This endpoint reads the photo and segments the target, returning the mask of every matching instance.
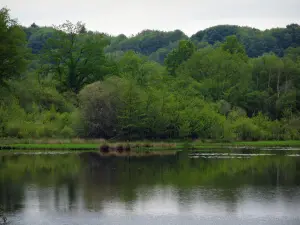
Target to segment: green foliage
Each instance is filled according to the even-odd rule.
[[[89,35],[81,32],[83,25],[82,23],[73,24],[68,21],[67,22],[55,28],[55,32],[51,38],[47,42],[44,55],[43,63],[48,63],[43,65],[43,72],[52,74],[60,83],[60,88],[64,91],[72,91],[75,93],[79,93],[83,86],[85,85],[101,79],[110,72],[109,66],[103,50],[107,43],[106,39],[100,34]]]
[[[153,79],[163,73],[164,69],[164,67],[163,67],[157,63],[149,61],[148,61],[146,57],[140,56],[135,53],[131,51],[130,51],[126,53],[118,60],[118,71],[121,76],[126,78],[128,79],[132,79],[136,80],[139,85],[144,86],[146,85],[149,80]]]
[[[79,95],[80,101],[80,110],[82,115],[82,119],[84,124],[85,136],[92,137],[102,137],[106,138],[113,137],[116,133],[117,112],[117,108],[120,100],[118,98],[119,92],[117,83],[109,81],[103,82],[98,82],[88,85],[81,91]]]
[[[51,27],[40,27],[36,25],[34,25],[27,28],[27,27],[22,28],[26,34],[28,43],[27,44],[28,48],[30,48],[33,54],[38,54],[42,53],[42,51],[48,39],[52,37],[55,31],[56,30]]]
[[[53,106],[50,110],[39,112],[26,113],[24,109],[21,108],[17,101],[12,102],[14,103],[6,110],[10,113],[1,113],[6,115],[3,117],[4,127],[2,131],[2,136],[14,137],[19,138],[32,138],[49,137],[47,138],[56,137],[71,137],[75,136],[75,132],[71,128],[72,122],[70,119],[70,113],[58,113]]]
[[[193,54],[195,52],[195,48],[194,44],[190,41],[185,41],[185,40],[179,42],[178,48],[175,49],[171,52],[170,52],[165,60],[165,64],[168,71],[170,75],[175,75],[175,72],[178,67],[184,62],[188,60]]]
[[[273,52],[279,56],[283,56],[286,49],[290,47],[297,47],[300,45],[299,38],[299,25],[295,24],[291,24],[284,28],[278,28],[262,31],[254,28],[246,27],[242,27],[231,25],[221,25],[202,30],[191,36],[190,40],[196,45],[197,49],[201,49],[210,45],[220,45],[220,43],[224,42],[228,36],[236,36],[238,40],[245,48],[246,52],[249,57],[257,57],[269,52]],[[116,36],[111,36],[105,35],[110,44],[105,47],[105,52],[109,54],[114,54],[129,51],[133,51],[139,54],[149,56],[150,59],[163,64],[166,57],[172,50],[177,48],[178,44],[181,40],[187,40],[189,39],[182,31],[178,30],[166,32],[151,30],[145,30],[134,36],[127,37],[123,34]],[[40,27],[33,23],[32,26],[23,28],[27,36],[28,44],[34,54],[39,53],[46,42],[52,36],[53,28],[45,27]],[[90,31],[86,32],[83,25],[83,32],[78,33],[92,35],[96,33]]]
[[[263,31],[253,28],[247,27],[243,27],[232,25],[224,25],[216,26],[200,31],[193,35],[192,34],[191,40],[194,42],[207,42],[212,45],[216,44],[216,43],[225,41],[226,37],[230,36],[235,35],[238,39],[245,47],[248,57],[257,57],[262,55],[268,52],[273,52],[279,56],[283,56],[285,50],[290,47],[296,47],[300,45],[300,26],[296,24],[291,24],[286,26],[286,28],[276,28],[268,30]]]
[[[5,81],[13,77],[17,77],[21,75],[26,69],[27,62],[25,58],[28,52],[26,46],[26,38],[25,34],[22,30],[18,25],[16,21],[10,18],[9,11],[7,8],[2,8],[0,11],[0,88],[4,85]]]
[[[191,58],[181,65],[177,72],[179,74],[193,78],[202,84],[201,87],[201,91],[204,96],[214,100],[226,99],[229,103],[239,104],[243,101],[242,97],[248,86],[251,79],[251,66],[241,58],[239,54],[232,54],[220,48],[215,49],[210,48],[206,49],[200,50],[191,56]]]
[[[168,45],[166,47],[160,48],[154,52],[149,55],[149,59],[161,63],[159,64],[164,64],[164,62],[169,53],[174,49],[177,48],[180,41],[175,41],[177,42],[172,42]]]
[[[228,36],[225,41],[221,46],[222,50],[230,53],[231,54],[238,54],[238,55],[246,60],[247,59],[246,52],[244,46],[240,43],[239,42],[236,36],[232,35],[234,36]]]
[[[34,111],[34,106],[38,107],[38,110],[49,110],[53,104],[59,112],[66,112],[64,111],[70,112],[74,110],[74,106],[77,100],[76,99],[77,97],[67,93],[63,95],[59,93],[55,87],[55,83],[48,81],[44,80],[43,82],[39,82],[35,75],[36,74],[28,74],[26,78],[12,81],[8,82],[10,92],[6,92],[7,98],[13,94],[18,100],[21,107],[25,109],[28,113]]]
[[[157,50],[168,46],[170,43],[178,41],[183,39],[187,39],[187,37],[182,31],[178,30],[171,32],[164,32],[152,30],[145,30],[130,38],[126,38],[124,35],[120,35],[114,38],[113,39],[111,45],[106,48],[106,52],[121,51],[127,51],[132,50],[135,52],[145,55],[149,55]]]
[[[233,132],[234,133],[237,140],[248,140],[252,141],[259,140],[261,136],[261,135],[259,127],[252,123],[251,119],[247,118],[239,118],[232,124],[232,128]]]
[[[0,136],[20,138],[67,138],[76,137],[116,139],[168,139],[172,138],[185,139],[210,139],[226,141],[243,140],[287,140],[300,138],[300,58],[299,25],[292,24],[284,28],[261,31],[247,27],[229,26],[217,26],[201,31],[189,38],[182,31],[165,32],[146,30],[132,37],[121,35],[115,37],[96,32],[88,31],[83,23],[73,24],[69,21],[57,27],[41,27],[33,24],[29,27],[20,27],[9,15],[5,8],[0,11],[0,51],[1,55],[0,68]],[[35,55],[28,57],[26,44]],[[26,71],[26,59],[29,63]]]

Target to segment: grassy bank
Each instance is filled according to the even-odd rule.
[[[74,150],[95,150],[99,149],[99,144],[72,144],[74,143],[66,144],[28,144],[24,143],[26,144],[16,144],[0,145],[0,149],[13,150],[13,149],[30,150]]]
[[[291,140],[289,141],[244,141],[238,142],[220,143],[210,142],[204,143],[200,141],[197,141],[192,144],[195,145],[196,149],[198,147],[213,147],[211,148],[218,147],[263,147],[300,147],[300,140]]]
[[[90,140],[76,139],[74,140],[46,140],[43,142],[40,140],[24,140],[23,142],[19,140],[13,140],[11,144],[6,140],[5,142],[0,144],[0,149],[5,150],[12,150],[16,149],[21,150],[95,150],[99,150],[106,145],[109,149],[113,149],[115,150],[120,149],[124,149],[129,147],[131,150],[140,151],[149,150],[153,151],[168,150],[174,150],[184,147],[175,143],[159,142],[141,142],[143,141],[137,142],[110,142],[102,140]]]
[[[6,139],[4,140],[0,140],[0,149],[11,150],[15,149],[28,150],[95,150],[99,150],[101,146],[106,145],[110,146],[112,148],[117,148],[121,146],[127,146],[129,145],[131,149],[142,151],[147,150],[157,151],[162,150],[168,150],[195,149],[206,149],[229,148],[238,148],[245,147],[243,148],[278,147],[300,147],[300,140],[284,141],[263,141],[241,142],[219,143],[214,142],[210,141],[202,142],[204,141],[182,142],[178,141],[178,142],[173,141],[171,142],[151,142],[147,141],[125,142],[109,142],[102,139],[97,139],[89,140],[81,139],[59,140],[26,140],[12,139],[10,140]]]

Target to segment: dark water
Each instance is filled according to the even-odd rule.
[[[126,225],[171,224],[197,225],[202,224],[207,225],[276,224],[300,225],[300,157],[296,154],[283,155],[255,154],[246,155],[242,153],[194,154],[188,155],[184,153],[173,156],[134,158],[102,158],[96,153],[38,154],[15,154],[1,152],[0,157],[0,204],[3,208],[10,224],[21,225],[93,225],[122,224]]]

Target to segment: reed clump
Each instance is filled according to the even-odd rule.
[[[124,148],[122,144],[118,144],[115,149],[117,152],[122,153],[124,150],[125,145]]]
[[[108,153],[110,150],[110,146],[107,144],[102,144],[100,147],[100,152],[104,153]]]
[[[167,143],[163,142],[159,143],[143,142],[133,142],[131,143],[127,142],[111,143],[107,143],[107,142],[100,145],[100,151],[103,153],[120,153],[129,152],[133,150],[139,151],[144,150],[150,151],[153,150],[158,150],[162,149],[163,150],[176,148],[176,143]]]
[[[132,148],[130,145],[131,144],[125,144],[121,143],[113,145],[114,144],[109,144],[105,143],[100,146],[100,152],[103,153],[109,153],[113,152],[122,153],[125,151],[126,152],[130,152]]]
[[[124,150],[127,152],[130,152],[131,151],[131,147],[129,143],[128,142],[125,146]]]

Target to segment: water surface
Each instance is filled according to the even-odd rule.
[[[88,152],[81,153],[59,152],[49,154],[44,152],[26,153],[0,153],[0,204],[4,209],[10,224],[35,225],[76,225],[123,224],[127,225],[168,224],[205,224],[235,225],[246,224],[300,224],[300,159],[297,152],[278,154],[271,152],[217,152],[183,153],[172,156],[156,156],[136,158],[115,157],[105,158],[96,153]]]

